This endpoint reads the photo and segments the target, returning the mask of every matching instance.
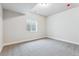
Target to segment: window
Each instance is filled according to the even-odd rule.
[[[27,31],[32,32],[37,32],[37,21],[35,19],[31,18],[30,17],[27,21]]]

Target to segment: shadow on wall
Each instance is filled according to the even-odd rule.
[[[9,10],[5,9],[3,9],[3,18],[4,20],[10,18],[12,18],[24,15],[25,14],[21,13]]]

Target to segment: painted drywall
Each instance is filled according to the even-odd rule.
[[[3,19],[5,19],[3,20],[12,18],[17,17],[22,15],[24,15],[18,12],[16,12],[6,9],[3,8],[3,16],[4,14]]]
[[[3,47],[3,24],[2,13],[2,8],[0,3],[0,53]]]
[[[45,37],[45,17],[34,14],[30,13],[26,13],[26,15],[24,15],[12,18],[8,19],[10,18],[4,20],[3,25],[4,23],[4,40],[5,44],[3,45],[7,45],[21,42],[33,40],[40,38]],[[31,32],[27,31],[27,26],[26,28],[27,23],[25,22],[30,18],[28,17],[33,17],[38,23],[38,31],[36,32]]]
[[[75,8],[73,8],[69,10],[65,11],[55,15],[49,16],[47,19],[47,36],[50,38],[55,38],[55,39],[69,42],[77,44],[79,44],[79,7]]]

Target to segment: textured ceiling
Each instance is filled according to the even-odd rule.
[[[52,4],[48,4],[47,6],[41,6],[38,4],[31,10],[32,12],[45,16],[49,16],[63,11],[70,9],[70,8],[79,7],[79,4],[77,3],[70,4],[69,7],[67,3],[50,3]]]
[[[5,4],[6,3],[2,4],[2,7],[6,9],[7,9],[18,12],[23,13],[25,13],[29,11],[30,12],[38,14],[44,16],[48,16],[61,12],[72,8],[79,7],[79,4],[77,3],[70,3],[70,6],[68,6],[68,3],[50,3],[46,5],[42,5],[35,3],[7,3]]]
[[[21,13],[26,12],[32,9],[36,4],[37,3],[2,3],[2,7],[5,9],[11,10],[16,12],[20,12]]]

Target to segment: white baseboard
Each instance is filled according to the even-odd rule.
[[[26,39],[22,40],[24,39],[21,40],[8,43],[5,43],[4,46],[6,46],[16,44],[24,42],[31,41],[43,38],[45,37],[38,37],[40,38],[35,38],[27,40]]]
[[[79,45],[79,43],[77,42],[70,41],[68,40],[55,37],[51,36],[53,37],[48,36],[48,38],[57,40],[69,43]]]
[[[13,45],[11,44],[16,44],[24,42],[31,41],[43,38],[46,38],[44,37],[41,37],[33,39],[25,40],[27,39],[18,41],[7,43],[5,43],[4,46]],[[74,42],[63,39],[55,37],[51,36],[53,37],[50,36],[47,36],[48,38],[57,40],[69,43],[79,45],[79,43],[78,42]],[[3,47],[0,49],[0,51],[1,51]]]

